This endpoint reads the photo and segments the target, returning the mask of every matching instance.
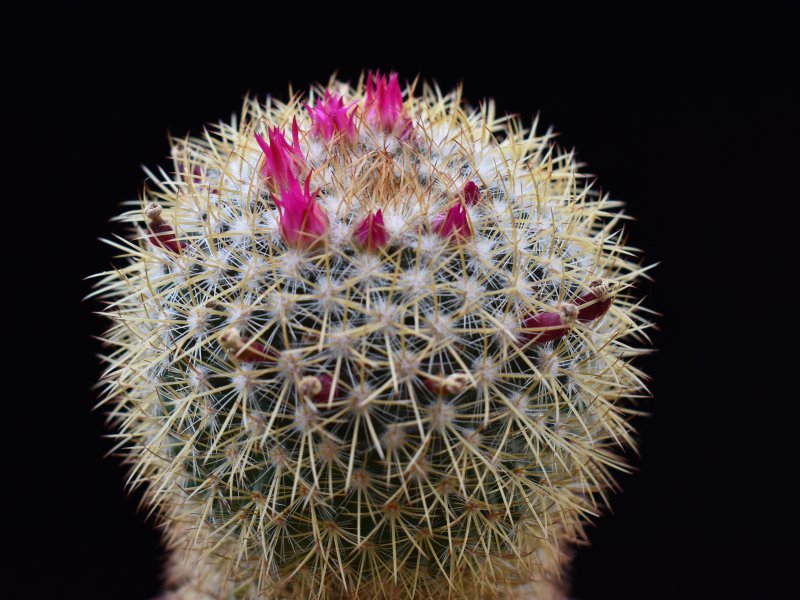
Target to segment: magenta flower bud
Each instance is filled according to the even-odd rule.
[[[305,161],[299,141],[299,128],[295,118],[292,124],[292,134],[293,142],[291,147],[278,127],[268,129],[269,142],[265,141],[262,136],[256,133],[255,137],[264,154],[264,163],[262,169],[262,175],[268,179],[277,187],[281,189],[287,185],[290,177],[298,178],[305,165]]]
[[[478,203],[481,199],[481,193],[477,185],[472,181],[470,181],[465,184],[461,194],[464,199],[464,203],[468,206],[472,206]]]
[[[159,247],[179,255],[185,246],[185,242],[176,238],[175,231],[169,224],[165,222],[161,216],[161,207],[154,203],[147,206],[145,213],[147,220],[148,239],[154,246]]]
[[[523,341],[531,340],[535,343],[542,343],[559,339],[567,334],[578,318],[578,308],[572,304],[566,303],[561,305],[557,312],[543,312],[527,316],[523,321],[523,330],[520,335]]]
[[[462,202],[437,215],[432,221],[432,230],[444,238],[451,238],[466,239],[472,237],[472,232],[468,218],[466,208]]]
[[[574,304],[579,307],[578,316],[579,322],[590,322],[600,317],[606,313],[612,303],[612,298],[609,292],[609,287],[607,283],[601,280],[595,280],[589,286],[589,292],[575,299]]]
[[[356,138],[356,129],[353,118],[355,108],[348,114],[349,110],[354,107],[355,102],[345,106],[342,98],[326,90],[323,99],[319,100],[314,107],[306,106],[312,121],[311,135],[316,138],[321,139],[327,143],[334,139],[346,143],[352,143]]]
[[[319,204],[315,200],[316,193],[311,194],[309,190],[310,176],[306,179],[304,188],[301,188],[297,179],[290,175],[287,185],[280,191],[280,198],[275,201],[279,212],[279,227],[282,238],[287,245],[300,248],[307,248],[313,246],[327,232],[329,221],[327,215]]]
[[[397,73],[391,73],[388,80],[379,71],[374,74],[370,71],[367,81],[364,107],[365,117],[367,124],[386,133],[394,134],[404,139],[410,132],[413,122],[404,114],[402,94],[399,86]]]
[[[358,245],[369,251],[373,251],[384,246],[388,243],[389,235],[385,227],[382,212],[379,208],[375,213],[371,213],[356,225],[353,234],[354,239]]]
[[[467,216],[466,210],[457,210],[477,204],[481,198],[481,194],[477,185],[473,182],[469,180],[459,195],[459,204],[435,216],[431,221],[431,229],[439,234],[443,237],[449,237],[453,235],[464,238],[469,238],[472,234]]]

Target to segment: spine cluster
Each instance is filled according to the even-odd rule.
[[[631,400],[643,391],[642,376],[630,363],[649,323],[629,289],[643,271],[622,238],[619,204],[596,192],[573,158],[553,144],[552,134],[524,128],[516,119],[496,117],[491,102],[473,110],[462,105],[459,91],[445,94],[435,87],[401,89],[396,75],[371,74],[356,87],[336,81],[286,103],[247,101],[240,117],[173,145],[174,173],[150,173],[153,183],[143,200],[120,218],[138,231],[132,240],[114,242],[126,263],[101,277],[97,293],[109,301],[105,313],[112,321],[104,395],[131,467],[131,484],[147,488],[147,500],[162,518],[171,555],[169,573],[175,599],[306,598],[561,598],[567,547],[584,541],[583,523],[600,509],[612,484],[611,471],[625,466],[616,452],[632,444]]]

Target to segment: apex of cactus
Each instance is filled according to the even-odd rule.
[[[249,101],[240,119],[174,145],[175,176],[164,176],[124,218],[137,240],[116,268],[103,275],[97,291],[109,301],[109,366],[103,380],[122,449],[130,455],[132,483],[146,489],[146,501],[161,518],[170,555],[168,581],[176,600],[499,598],[561,598],[565,592],[563,572],[570,545],[584,541],[584,524],[605,504],[613,470],[625,467],[615,450],[632,444],[632,402],[641,392],[643,375],[631,364],[649,322],[630,288],[643,271],[634,249],[623,246],[615,202],[592,188],[572,156],[513,118],[496,118],[491,102],[475,110],[423,83],[420,93],[401,89],[397,74],[370,73],[364,86],[336,82],[311,94],[314,104]],[[291,142],[282,131],[291,122]]]

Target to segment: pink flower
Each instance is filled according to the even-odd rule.
[[[357,244],[369,251],[373,251],[386,245],[388,241],[389,236],[384,224],[382,212],[379,208],[374,214],[371,213],[356,225],[353,235]]]
[[[326,90],[324,98],[318,101],[314,107],[306,106],[312,120],[311,135],[317,138],[322,138],[326,143],[335,138],[346,143],[354,141],[356,137],[356,130],[353,118],[355,109],[348,114],[348,110],[356,103],[345,106],[342,98]]]
[[[310,175],[306,180],[303,189],[296,178],[290,175],[287,184],[280,192],[280,197],[276,202],[279,213],[279,227],[282,238],[290,246],[301,248],[311,247],[326,233],[329,221],[325,211],[315,202],[315,194],[309,193]]]
[[[262,169],[262,175],[271,180],[280,190],[288,184],[290,177],[298,177],[300,172],[305,166],[305,161],[299,141],[299,129],[295,118],[292,124],[292,135],[293,143],[290,147],[279,127],[268,128],[269,144],[257,132],[254,137],[264,153],[265,160]]]
[[[464,187],[462,191],[459,195],[459,204],[453,206],[449,209],[435,216],[431,222],[431,229],[443,237],[448,237],[455,236],[463,238],[467,238],[471,236],[472,232],[468,221],[466,208],[475,204],[481,200],[481,194],[475,182],[469,181]]]
[[[406,116],[403,110],[403,104],[402,93],[399,86],[397,73],[391,73],[388,80],[379,71],[374,74],[370,72],[368,76],[364,108],[366,123],[387,133],[393,133],[402,138],[407,136],[410,132],[412,125],[411,119]]]

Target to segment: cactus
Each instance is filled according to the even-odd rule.
[[[460,89],[448,94],[426,84],[401,89],[396,75],[371,74],[355,86],[333,80],[287,102],[246,100],[240,117],[212,126],[199,137],[172,141],[173,174],[148,172],[153,184],[121,219],[135,234],[111,242],[122,254],[117,268],[101,275],[95,293],[106,300],[110,325],[103,396],[129,464],[131,485],[146,488],[145,500],[161,518],[169,551],[168,580],[173,598],[561,598],[570,546],[585,542],[584,524],[606,504],[614,470],[626,468],[617,451],[632,446],[634,399],[644,392],[643,375],[631,364],[651,325],[630,289],[645,270],[623,239],[619,203],[598,192],[570,153],[558,149],[552,134],[524,128],[517,118],[496,116],[492,101],[473,109],[463,105]]]

